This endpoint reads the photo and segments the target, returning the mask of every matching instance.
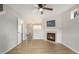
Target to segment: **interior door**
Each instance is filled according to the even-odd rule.
[[[41,24],[36,24],[34,25],[33,26],[33,39],[44,39],[43,36],[44,38],[43,33],[43,29]]]

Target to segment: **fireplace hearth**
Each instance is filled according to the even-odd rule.
[[[54,41],[55,41],[55,33],[47,33],[47,40]]]

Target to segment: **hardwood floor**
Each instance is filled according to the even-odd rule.
[[[13,49],[10,51],[6,53],[9,54],[75,54],[75,52],[74,52],[68,48],[61,44],[57,43],[58,44],[54,43],[51,43],[47,41],[41,40],[36,40],[26,41],[27,40],[24,41]]]

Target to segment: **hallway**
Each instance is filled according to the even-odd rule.
[[[38,40],[26,41],[27,40],[24,41],[16,47],[10,51],[6,53],[9,54],[75,54],[75,52],[74,52],[68,48],[64,46],[61,44],[57,43],[53,43],[43,40]]]

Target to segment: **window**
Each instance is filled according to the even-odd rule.
[[[74,19],[78,17],[79,15],[79,9],[72,11],[71,14],[71,19]]]

